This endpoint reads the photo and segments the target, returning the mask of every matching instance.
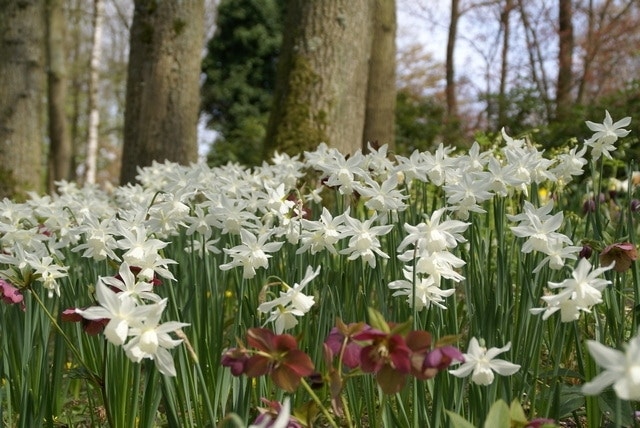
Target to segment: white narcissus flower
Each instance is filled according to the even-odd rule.
[[[568,245],[572,245],[572,241],[565,235],[556,231],[562,227],[564,219],[564,213],[561,211],[553,215],[550,214],[553,208],[554,203],[552,199],[548,203],[541,207],[537,208],[529,202],[525,201],[522,213],[515,215],[506,215],[510,220],[519,222],[518,226],[509,227],[514,235],[520,238],[527,238],[527,241],[523,244],[521,252],[525,253],[529,253],[533,251],[538,251],[546,254],[550,253],[550,245],[557,245],[563,243]]]
[[[408,196],[403,194],[398,188],[398,179],[396,175],[391,175],[381,184],[367,176],[364,176],[363,183],[354,185],[355,190],[364,198],[367,199],[365,203],[366,207],[379,213],[385,213],[391,210],[397,210],[401,211],[405,210],[407,206],[404,201]]]
[[[631,132],[622,128],[631,124],[631,117],[626,117],[614,123],[608,111],[605,111],[606,115],[602,124],[586,121],[586,123],[590,130],[595,131],[594,135],[590,139],[585,141],[585,145],[592,147],[591,155],[594,161],[598,160],[602,154],[609,159],[612,159],[610,152],[615,151],[614,143],[620,138],[628,135]]]
[[[504,360],[494,358],[498,355],[511,349],[511,342],[501,348],[492,348],[488,349],[480,344],[474,336],[470,341],[467,353],[463,354],[464,358],[464,363],[457,369],[448,371],[456,377],[465,377],[471,374],[472,376],[471,380],[475,383],[481,385],[488,385],[492,383],[494,379],[494,372],[504,376],[508,376],[514,374],[520,369],[520,365],[514,364]]]
[[[448,209],[442,208],[433,212],[430,218],[424,221],[415,226],[405,223],[404,225],[407,235],[399,245],[397,251],[401,252],[407,247],[411,245],[420,249],[424,249],[432,252],[455,248],[457,244],[466,241],[462,233],[466,231],[470,223],[464,222],[458,220],[444,219],[443,216]]]
[[[339,241],[344,221],[344,214],[333,217],[327,208],[323,207],[319,221],[312,221],[304,219],[299,220],[302,227],[300,239],[301,245],[295,254],[301,254],[307,251],[311,251],[311,254],[315,254],[325,249],[333,254],[337,254],[334,244]],[[347,216],[349,212],[349,208],[346,209]]]
[[[158,301],[162,298],[153,292],[153,286],[151,283],[136,277],[127,263],[123,262],[120,266],[117,277],[102,277],[100,281],[109,286],[120,291],[120,296],[121,300],[125,296],[130,296],[135,299],[145,299],[153,301]]]
[[[578,147],[574,147],[567,153],[559,154],[557,158],[558,160],[557,164],[552,169],[552,173],[555,174],[559,181],[565,184],[571,181],[574,176],[582,175],[584,172],[583,168],[589,162],[584,157],[586,152],[587,146],[582,146],[581,150],[577,151]]]
[[[78,228],[78,232],[84,233],[84,242],[72,248],[71,251],[76,252],[83,251],[82,257],[91,258],[96,261],[106,260],[107,258],[118,261],[120,260],[113,250],[117,248],[117,244],[112,232],[113,217],[101,220],[91,215],[85,219],[83,224]]]
[[[640,336],[636,336],[625,346],[625,352],[610,348],[596,341],[587,341],[587,346],[590,352],[597,364],[606,369],[589,382],[583,385],[582,392],[587,395],[596,395],[612,384],[615,392],[618,397],[623,400],[640,400]]]
[[[280,292],[280,296],[277,298],[259,305],[258,310],[263,313],[271,313],[266,322],[274,322],[276,334],[280,334],[285,330],[292,328],[298,323],[296,317],[302,316],[308,312],[315,303],[314,297],[303,294],[302,291],[311,281],[319,275],[320,269],[320,265],[315,270],[308,266],[303,280],[291,287],[283,283],[288,289],[284,292]]]
[[[45,256],[41,259],[36,256],[29,254],[27,257],[27,261],[34,270],[34,275],[39,275],[38,279],[48,291],[48,297],[52,298],[54,292],[60,297],[60,286],[57,280],[68,276],[68,266],[61,266],[54,262],[53,258],[49,256]]]
[[[392,281],[387,286],[392,290],[397,290],[391,296],[407,296],[406,302],[411,306],[415,303],[415,308],[419,311],[425,308],[430,308],[432,304],[446,310],[446,306],[443,303],[445,298],[452,295],[456,289],[441,289],[439,285],[435,280],[433,276],[416,275],[414,284],[413,271],[411,268],[404,268],[403,273],[405,279]]]
[[[390,258],[387,254],[381,250],[381,244],[377,236],[385,235],[393,229],[393,225],[371,226],[378,218],[377,214],[364,222],[345,214],[345,226],[343,230],[344,236],[351,236],[346,248],[340,251],[340,254],[347,254],[349,260],[353,260],[361,258],[368,263],[371,268],[376,268],[376,255],[385,258]]]
[[[138,305],[132,296],[114,292],[100,279],[96,285],[96,298],[100,306],[93,306],[83,310],[76,308],[76,312],[86,319],[92,320],[109,319],[109,321],[105,328],[104,333],[107,340],[115,345],[123,345],[128,335],[130,325],[137,323],[140,315],[138,311]]]
[[[534,308],[530,309],[530,313],[534,314],[543,313],[543,320],[548,319],[554,312],[561,311],[561,322],[571,322],[577,320],[582,312],[590,312],[592,306],[602,302],[602,290],[612,282],[598,277],[607,271],[613,268],[614,263],[608,266],[596,268],[592,270],[592,266],[588,259],[582,258],[574,270],[570,279],[566,279],[560,283],[548,282],[549,287],[553,289],[556,288],[562,290],[557,294],[543,296],[542,298],[547,304],[547,308]]]
[[[272,416],[267,416],[258,423],[254,423],[247,428],[287,428],[289,425],[291,414],[291,407],[290,400],[287,396],[284,400],[276,418],[274,420]]]
[[[257,237],[251,232],[241,228],[240,232],[242,244],[229,249],[224,248],[224,252],[232,257],[232,261],[219,266],[222,271],[238,266],[243,266],[243,278],[248,279],[255,277],[257,268],[268,268],[268,259],[272,256],[266,253],[277,252],[285,242],[276,242],[266,243],[272,234],[266,232]]]
[[[159,322],[168,300],[164,299],[159,302],[153,304],[140,306],[137,310],[145,310],[145,315],[140,322],[130,328],[128,335],[132,337],[123,347],[129,359],[135,362],[139,362],[143,359],[148,358],[154,360],[157,368],[163,374],[169,376],[176,376],[176,372],[173,358],[168,350],[173,348],[182,343],[182,339],[174,339],[168,334],[189,325],[189,324],[173,321],[166,322],[161,324]]]
[[[128,227],[124,222],[119,222],[115,225],[122,238],[116,241],[119,248],[125,251],[121,258],[131,266],[137,266],[151,254],[157,254],[159,250],[167,246],[169,243],[153,238],[149,238],[146,229],[141,226]]]
[[[323,171],[326,176],[326,180],[325,185],[329,187],[337,187],[341,195],[351,195],[354,191],[354,185],[363,177],[369,174],[363,169],[362,165],[365,159],[360,150],[348,158],[336,151],[331,151],[331,155],[324,159],[324,163],[317,165]]]

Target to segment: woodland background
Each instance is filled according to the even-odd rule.
[[[207,148],[206,159],[213,166],[235,161],[249,166],[259,164],[277,151],[294,154],[315,148],[321,141],[345,151],[367,150],[367,144],[389,144],[391,152],[407,155],[414,150],[428,150],[442,143],[464,148],[476,139],[483,144],[504,126],[512,136],[526,134],[549,151],[589,135],[583,120],[601,121],[607,108],[615,119],[630,115],[637,135],[640,112],[640,0],[209,0],[0,0],[0,197],[23,199],[28,191],[55,191],[54,181],[65,180],[86,184],[116,185],[135,182],[136,167],[169,160],[185,164],[198,161],[198,147]],[[215,132],[215,142],[198,135],[198,123]],[[398,13],[411,17],[410,25],[398,26]],[[633,149],[626,156],[638,157]]]

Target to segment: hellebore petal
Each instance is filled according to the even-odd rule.
[[[399,372],[395,370],[390,366],[386,365],[376,373],[376,380],[383,392],[387,394],[394,394],[400,392],[404,386],[406,382],[407,375]]]

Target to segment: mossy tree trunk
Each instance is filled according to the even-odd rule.
[[[292,154],[313,149],[320,143],[324,142],[344,153],[351,153],[361,148],[365,113],[365,99],[367,90],[368,68],[372,33],[371,16],[375,0],[289,0],[286,7],[287,15],[279,64],[274,100],[265,141],[266,155],[271,155],[275,150]]]
[[[394,148],[395,130],[396,80],[395,73],[396,63],[395,59],[396,53],[396,0],[375,0],[375,7],[373,15],[373,32],[371,48],[371,56],[369,64],[368,85],[366,99],[366,107],[363,140],[365,151],[367,142],[375,143],[379,145],[388,144],[390,148]]]
[[[44,0],[0,0],[0,199],[7,197],[24,198],[27,191],[41,191],[43,183],[42,176],[42,151],[44,132],[42,99],[45,79],[44,65],[45,5]]]
[[[124,184],[135,180],[137,166],[149,166],[155,160],[161,162],[166,160],[187,164],[197,161],[197,124],[199,108],[199,81],[203,38],[204,0],[165,1],[159,0],[136,0],[131,32],[124,131],[124,143],[120,181]]]

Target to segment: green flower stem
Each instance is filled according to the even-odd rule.
[[[387,395],[383,393],[380,387],[378,385],[379,405],[379,412],[378,421],[380,422],[381,426],[385,426],[385,417],[387,401]]]
[[[342,379],[343,367],[343,361],[344,355],[348,341],[348,337],[343,338],[343,343],[341,347],[338,362],[338,371]],[[340,394],[341,401],[345,412],[345,416],[349,428],[353,428],[352,421],[350,411],[345,398],[343,394]]]
[[[301,382],[304,387],[309,394],[316,403],[320,407],[321,411],[326,418],[330,425],[335,428],[338,428],[338,426],[326,407],[324,406],[322,402],[304,378],[301,378]]]
[[[211,421],[215,421],[215,413],[211,404],[210,396],[208,394],[206,381],[202,372],[201,366],[197,360],[194,360],[194,366],[195,366],[198,379],[202,385],[202,392],[204,396],[203,398],[205,403],[208,414]],[[192,356],[195,357],[195,354]]]
[[[340,396],[342,404],[345,414],[346,421],[349,428],[353,428],[353,424],[351,415],[348,404],[344,395],[345,394],[341,394]]]
[[[71,351],[78,361],[78,363],[86,369],[89,376],[89,380],[97,386],[102,387],[102,381],[89,367],[85,362],[82,356],[71,340],[62,329],[55,318],[46,307],[44,303],[37,294],[37,293],[29,288],[30,293],[35,299],[39,306],[42,308],[54,327],[63,338]]]
[[[598,242],[602,237],[602,221],[600,213],[600,194],[602,186],[602,178],[604,162],[602,156],[599,160],[599,173],[596,180],[594,180],[594,183],[598,183],[594,189],[594,196],[595,214],[594,221],[595,219],[594,228],[594,239]],[[592,177],[596,174],[592,166]]]
[[[103,403],[105,407],[107,420],[109,424],[109,426],[113,427],[117,426],[110,408],[111,408],[111,401],[105,384],[103,384],[101,388],[101,394],[103,399]],[[107,377],[108,348],[109,346],[103,346],[103,355],[102,374],[106,383]]]

